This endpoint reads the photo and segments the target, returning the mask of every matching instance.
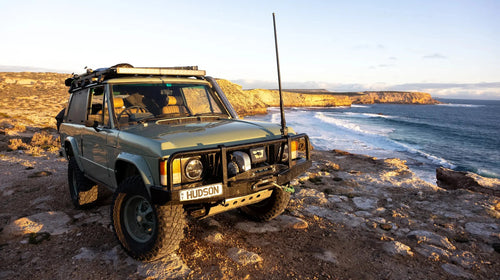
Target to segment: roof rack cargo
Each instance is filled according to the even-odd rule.
[[[107,68],[100,68],[95,70],[87,69],[87,73],[81,74],[73,74],[72,77],[65,80],[65,85],[71,88],[68,90],[71,92],[76,89],[91,84],[100,83],[107,79],[120,76],[134,75],[163,76],[173,76],[196,77],[201,77],[206,75],[205,70],[198,70],[198,66],[188,66],[166,67],[133,67],[132,65],[125,63],[120,64]]]

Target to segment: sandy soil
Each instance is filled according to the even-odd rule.
[[[282,216],[268,223],[253,223],[242,217],[236,210],[200,221],[190,220],[180,249],[174,254],[154,263],[137,262],[126,255],[111,231],[109,213],[110,193],[102,190],[102,197],[92,209],[75,210],[70,202],[67,181],[67,160],[58,156],[55,123],[51,118],[63,107],[67,93],[56,95],[33,95],[29,88],[19,86],[15,91],[0,89],[0,147],[0,198],[0,279],[31,279],[35,275],[39,279],[341,279],[500,279],[500,200],[496,197],[464,190],[446,191],[419,179],[398,159],[384,160],[334,151],[317,151],[313,152],[314,166],[294,183],[296,191],[288,208]]]

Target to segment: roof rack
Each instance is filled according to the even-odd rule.
[[[70,87],[69,91],[72,91],[90,84],[101,83],[106,79],[122,76],[134,76],[138,75],[157,76],[173,76],[196,77],[206,76],[205,70],[198,70],[198,66],[189,66],[167,67],[134,67],[128,63],[123,63],[107,68],[100,68],[95,70],[87,69],[87,73],[81,74],[73,74],[72,77],[65,80],[65,85]]]

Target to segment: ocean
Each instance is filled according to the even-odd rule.
[[[459,171],[470,171],[486,177],[500,178],[500,101],[483,100],[437,99],[445,104],[433,105],[415,105],[381,104],[354,105],[350,107],[310,108],[308,107],[286,108],[285,113],[288,126],[292,127],[296,132],[308,134],[315,149],[322,150],[337,149],[359,154],[363,154],[379,158],[391,158],[396,157],[405,160],[412,171],[425,181],[435,184],[435,169],[440,166]],[[280,123],[279,108],[269,108],[268,114],[248,117],[246,119],[265,121]]]

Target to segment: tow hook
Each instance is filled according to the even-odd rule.
[[[285,186],[282,186],[276,183],[276,179],[271,177],[271,178],[264,179],[252,185],[252,190],[254,190],[254,191],[266,188],[268,188],[270,184],[286,192],[292,193],[296,192],[295,191],[294,187],[289,184]]]
[[[268,188],[270,184],[271,185],[276,185],[276,181],[271,175],[270,177],[263,179],[262,179],[254,184],[252,186],[252,190],[256,191],[261,189]]]
[[[276,187],[281,189],[286,192],[292,193],[296,192],[295,191],[294,187],[289,184],[286,186],[281,186],[275,183],[273,183],[274,187],[275,185]]]

